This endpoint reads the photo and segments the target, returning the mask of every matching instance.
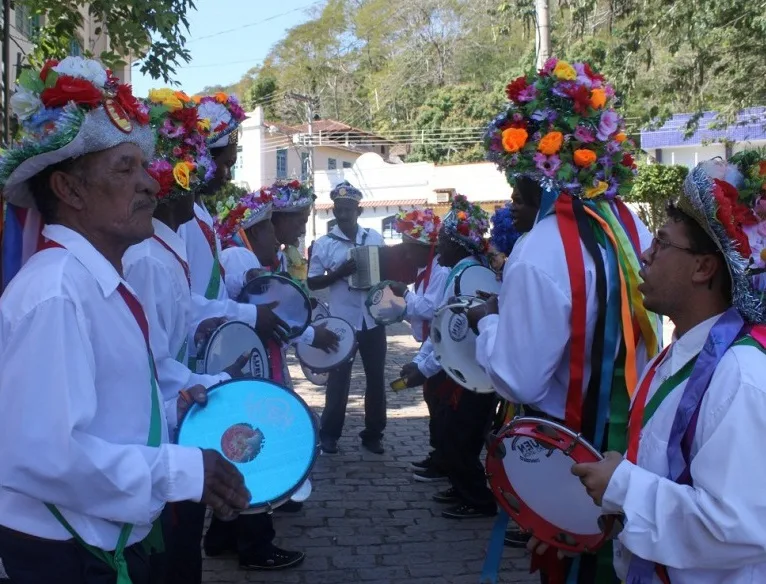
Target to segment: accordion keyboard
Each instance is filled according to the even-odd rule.
[[[357,270],[349,279],[349,287],[353,289],[367,290],[380,282],[380,267],[379,248],[376,246],[361,246],[349,250],[348,258],[355,259]]]

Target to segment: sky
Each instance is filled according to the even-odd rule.
[[[181,84],[179,88],[190,94],[198,93],[203,87],[217,84],[226,85],[237,81],[251,68],[260,64],[274,45],[285,36],[286,30],[310,19],[306,11],[323,3],[307,0],[196,0],[197,10],[187,14],[190,28],[186,43],[192,58],[190,63],[177,68],[175,78]],[[135,65],[132,74],[132,82],[135,96],[145,96],[150,89],[164,86],[163,80],[155,80],[140,73]]]

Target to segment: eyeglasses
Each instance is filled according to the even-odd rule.
[[[669,248],[673,248],[692,254],[697,254],[697,251],[689,247],[682,246],[662,237],[656,235],[653,239],[651,249],[653,256],[657,250],[666,250]]]

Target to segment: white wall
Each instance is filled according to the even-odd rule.
[[[726,158],[726,148],[724,144],[720,143],[713,144],[682,146],[677,146],[646,150],[648,154],[658,159],[658,153],[661,153],[661,163],[668,165],[680,165],[692,168],[700,162],[717,157]],[[732,154],[748,149],[752,149],[766,146],[766,140],[757,140],[750,142],[736,142],[732,144],[731,151]]]

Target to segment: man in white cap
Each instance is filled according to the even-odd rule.
[[[357,330],[358,347],[366,375],[365,410],[365,428],[361,434],[363,447],[374,453],[381,454],[385,451],[381,442],[386,423],[385,365],[386,347],[386,327],[377,325],[365,308],[366,292],[350,289],[347,279],[356,269],[354,260],[346,260],[349,249],[359,246],[384,246],[384,241],[381,235],[373,229],[361,229],[358,224],[362,193],[346,181],[333,188],[330,196],[334,204],[333,212],[338,224],[326,235],[319,238],[313,246],[308,273],[308,286],[312,291],[330,287],[330,311],[333,316],[343,318]],[[325,406],[322,416],[320,435],[323,452],[330,454],[337,453],[337,442],[342,433],[351,380],[352,361],[331,371],[328,379]]]
[[[239,472],[218,453],[169,444],[144,311],[122,276],[122,256],[129,247],[151,236],[158,183],[144,170],[153,153],[155,139],[144,107],[133,98],[131,92],[97,62],[71,56],[60,63],[49,61],[41,71],[22,75],[14,106],[25,136],[0,156],[0,184],[9,203],[37,210],[45,223],[42,249],[25,264],[6,289],[0,303],[0,385],[0,486],[0,559],[14,584],[38,584],[42,582],[101,584],[105,582],[148,584],[152,577],[143,544],[152,544],[152,526],[167,501],[200,500],[222,514],[245,508],[250,499]],[[33,366],[41,354],[45,356],[45,366]]]

